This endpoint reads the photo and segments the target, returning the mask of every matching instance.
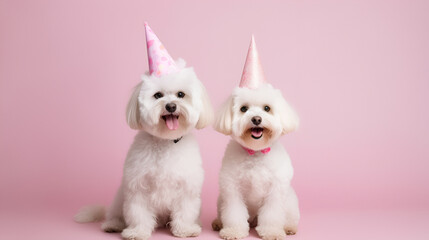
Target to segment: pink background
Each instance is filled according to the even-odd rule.
[[[281,139],[291,156],[295,170],[294,186],[300,198],[302,221],[298,235],[290,238],[301,239],[328,238],[333,239],[388,238],[428,239],[429,201],[429,2],[423,1],[218,1],[211,3],[200,1],[70,1],[46,0],[32,1],[0,0],[0,239],[54,239],[68,239],[121,238],[118,234],[106,234],[99,230],[99,223],[80,225],[72,222],[72,216],[81,206],[92,203],[109,204],[120,181],[124,158],[135,133],[125,123],[125,107],[133,86],[139,82],[140,75],[148,69],[143,22],[148,22],[174,58],[182,57],[192,66],[208,89],[214,106],[219,106],[239,81],[251,34],[255,36],[267,80],[282,91],[301,116],[301,129]],[[200,141],[206,175],[203,191],[203,238],[218,238],[208,227],[216,212],[217,178],[224,149],[229,138],[208,128],[196,133]],[[156,232],[155,237],[166,238],[171,235],[165,230]],[[253,230],[250,238],[256,238]]]

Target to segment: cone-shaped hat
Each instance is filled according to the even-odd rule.
[[[172,58],[168,53],[164,46],[149,26],[145,21],[146,42],[147,44],[147,52],[148,56],[149,70],[150,74],[153,74],[157,76],[160,76],[176,72],[179,70],[176,64]]]
[[[266,82],[266,81],[260,61],[259,57],[254,38],[252,34],[251,42],[249,47],[247,56],[245,64],[243,71],[242,77],[240,82],[239,87],[243,88],[243,87],[247,88],[252,89],[258,88],[261,84]]]

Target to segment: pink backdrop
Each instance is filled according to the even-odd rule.
[[[346,213],[366,219],[362,211],[404,210],[400,216],[416,220],[421,212],[429,210],[429,3],[425,1],[220,1],[213,3],[198,1],[59,1],[55,0],[24,1],[0,0],[0,176],[2,225],[9,230],[0,233],[9,236],[30,234],[31,229],[56,229],[57,233],[68,231],[82,238],[86,236],[119,238],[119,235],[102,235],[97,224],[79,225],[71,222],[72,215],[83,205],[90,203],[109,204],[120,181],[124,158],[135,133],[125,123],[125,107],[132,87],[139,82],[140,75],[148,69],[143,22],[148,22],[174,58],[182,57],[192,66],[208,89],[214,106],[219,106],[239,81],[251,34],[255,36],[267,80],[282,90],[302,118],[300,130],[281,139],[291,156],[295,170],[294,186],[300,198],[303,215],[303,226],[296,238],[307,236],[311,232],[327,230],[319,228],[334,211],[349,220]],[[218,192],[217,177],[224,148],[229,138],[209,128],[196,133],[200,141],[206,175],[203,191],[203,220],[205,232],[209,232],[209,222],[214,217]],[[332,218],[329,225],[341,224],[341,218]],[[385,213],[385,219],[393,219],[399,215]],[[61,220],[65,222],[59,228],[52,227]],[[21,231],[17,226],[22,224],[28,226]],[[403,225],[393,222],[388,228]],[[42,236],[50,236],[49,231],[43,231]],[[166,232],[158,236],[168,237]],[[348,228],[342,227],[345,235]]]

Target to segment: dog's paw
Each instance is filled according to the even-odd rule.
[[[237,240],[248,236],[249,232],[249,230],[248,229],[244,229],[232,227],[225,227],[227,228],[222,228],[219,233],[220,237],[226,240]]]
[[[213,220],[212,225],[212,229],[215,231],[220,231],[222,228],[222,223],[219,218],[215,218],[217,219]]]
[[[284,229],[280,228],[259,226],[255,228],[259,236],[264,240],[281,240],[285,239],[286,235]]]
[[[174,236],[183,238],[190,237],[194,237],[198,236],[201,232],[201,226],[200,226],[197,224],[190,224],[188,225],[182,224],[180,225],[176,225],[171,227],[171,231]]]
[[[103,223],[101,227],[103,231],[108,232],[121,232],[125,227],[125,222],[117,218],[115,218],[113,219],[107,220]]]
[[[295,226],[286,226],[285,229],[284,229],[287,235],[295,235],[297,231],[297,227]]]
[[[129,240],[147,240],[150,236],[151,234],[142,230],[143,229],[137,228],[127,228],[123,230],[121,234],[124,239]]]

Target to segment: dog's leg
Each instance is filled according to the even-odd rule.
[[[150,237],[152,232],[155,228],[156,222],[155,214],[148,209],[146,201],[141,193],[133,193],[133,195],[125,199],[124,204],[124,217],[127,227],[127,228],[122,231],[122,238],[129,240],[146,240]]]
[[[230,191],[229,190],[227,194],[223,194],[222,198],[225,200],[221,202],[220,210],[221,214],[220,214],[223,227],[219,233],[220,237],[227,240],[240,239],[248,236],[249,232],[249,225],[247,221],[249,217],[248,211],[246,205],[239,194],[239,190],[235,191]]]
[[[103,223],[102,225],[102,229],[106,232],[121,232],[125,227],[125,223],[123,217],[123,196],[122,185],[121,185],[118,190],[116,194],[115,198],[107,213],[106,214],[106,219]]]
[[[283,203],[284,197],[282,197],[281,190],[273,190],[266,198],[263,205],[260,207],[258,215],[258,226],[255,228],[261,238],[265,240],[277,240],[284,239],[286,235],[284,229],[286,216],[286,212],[283,207]]]
[[[286,201],[284,201],[286,212],[286,218],[285,231],[287,235],[294,235],[297,231],[299,221],[300,217],[300,213],[299,208],[298,199],[294,190],[291,186],[288,192],[287,191]]]
[[[213,220],[212,225],[212,229],[215,231],[219,231],[223,228],[222,223],[220,219],[221,219],[221,212],[220,212],[222,201],[220,195],[217,200],[217,218]]]
[[[169,225],[171,229],[172,234],[177,237],[194,237],[199,235],[201,231],[201,226],[198,224],[199,220],[201,201],[199,197],[194,197],[192,198],[186,198],[182,199],[180,203],[173,207],[171,215],[172,220]]]
[[[219,217],[218,217],[212,221],[212,230],[215,231],[220,231],[223,227],[222,223]]]

